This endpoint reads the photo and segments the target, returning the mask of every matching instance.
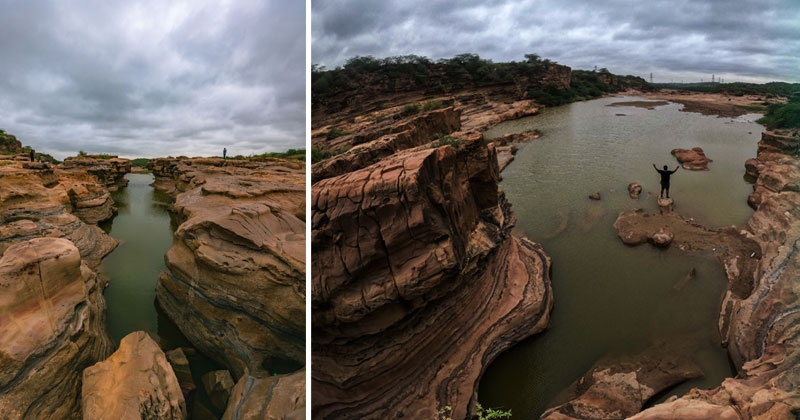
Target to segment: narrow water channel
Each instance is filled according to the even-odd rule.
[[[119,212],[111,221],[102,226],[108,234],[120,242],[119,246],[102,261],[101,272],[111,280],[104,294],[107,304],[107,327],[112,339],[118,344],[125,335],[138,330],[146,331],[165,348],[175,347],[171,343],[186,341],[180,336],[176,336],[171,321],[157,311],[155,300],[156,283],[160,273],[165,267],[164,256],[171,245],[173,238],[169,212],[170,197],[155,190],[150,185],[154,179],[151,174],[128,174],[129,185],[111,194]]]
[[[194,347],[172,321],[158,309],[155,292],[157,280],[161,271],[166,268],[163,256],[171,246],[175,227],[171,223],[169,208],[172,198],[150,187],[154,177],[149,174],[127,174],[128,186],[111,193],[119,212],[113,219],[100,225],[106,232],[120,242],[119,246],[102,261],[101,273],[109,278],[109,286],[104,292],[107,308],[107,328],[112,339],[117,346],[121,339],[131,332],[141,330],[149,333],[164,351],[180,347]],[[202,374],[223,368],[200,353],[191,352],[187,354],[195,383],[198,387],[195,399],[207,407],[212,406],[201,384]],[[207,408],[206,413],[219,417],[223,413]],[[194,409],[190,406],[190,419],[194,417]]]
[[[744,178],[744,160],[754,156],[762,127],[754,122],[756,114],[733,119],[681,112],[679,103],[650,108],[613,107],[608,104],[643,99],[618,97],[583,102],[545,110],[541,115],[504,123],[485,133],[486,138],[538,128],[544,137],[522,147],[511,165],[503,173],[502,186],[518,219],[517,230],[541,244],[552,259],[552,279],[555,302],[549,329],[502,354],[488,369],[479,387],[479,399],[484,406],[511,409],[515,419],[536,419],[548,407],[559,400],[558,393],[583,374],[602,356],[635,351],[658,341],[687,348],[706,375],[675,388],[670,394],[683,394],[691,387],[706,388],[718,386],[723,378],[733,375],[725,350],[720,347],[716,328],[720,301],[726,282],[723,270],[711,256],[685,253],[676,249],[660,250],[648,245],[632,248],[621,244],[612,225],[619,213],[637,207],[656,212],[655,198],[659,192],[659,176],[651,165],[676,167],[677,162],[670,152],[674,148],[702,147],[711,160],[710,171],[694,172],[680,170],[673,176],[671,192],[676,212],[709,227],[743,225],[752,213],[745,200],[752,187]],[[645,191],[639,200],[630,199],[625,188],[631,182],[639,182]],[[696,279],[685,285],[679,283],[694,267]],[[588,195],[596,191],[601,193],[601,201],[588,200]]]

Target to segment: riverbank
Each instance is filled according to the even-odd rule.
[[[624,92],[628,94],[655,100],[663,100],[683,104],[683,111],[700,113],[704,115],[714,115],[726,118],[735,118],[750,113],[766,111],[765,99],[764,95],[744,95],[740,96],[721,94],[692,92],[663,89],[655,92],[640,92],[636,91]],[[781,101],[777,99],[771,99],[772,102]]]

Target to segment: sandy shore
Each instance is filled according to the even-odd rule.
[[[638,96],[653,100],[661,100],[684,104],[683,112],[695,112],[707,115],[716,115],[722,117],[734,118],[745,114],[754,113],[763,113],[765,109],[764,104],[765,97],[757,95],[750,95],[736,96],[714,93],[705,93],[670,90],[665,89],[657,92],[651,92],[629,91],[623,94]],[[764,108],[764,110],[753,109],[752,107],[759,107]],[[772,102],[776,102],[773,98]]]

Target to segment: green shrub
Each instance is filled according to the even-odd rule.
[[[350,134],[350,133],[341,129],[337,127],[333,127],[328,133],[326,138],[328,139],[326,140],[332,140],[338,137],[339,137]]]
[[[449,135],[439,135],[436,144],[435,142],[435,147],[448,146],[452,146],[450,147],[457,148],[461,144],[463,140],[459,138],[453,137]]]
[[[770,104],[764,117],[760,118],[757,122],[764,125],[769,129],[778,129],[782,128],[786,129],[793,128],[800,128],[800,100],[794,100],[793,100],[785,104]]]
[[[319,162],[332,156],[329,150],[326,149],[319,146],[312,146],[311,151],[311,158],[312,164]]]

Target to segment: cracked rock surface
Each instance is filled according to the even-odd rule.
[[[478,380],[491,359],[516,342],[546,327],[553,299],[548,274],[550,261],[539,245],[510,234],[514,218],[498,185],[497,155],[480,140],[458,146],[423,147],[404,150],[363,169],[320,181],[312,187],[312,362],[313,418],[382,418],[393,412],[411,418],[435,418],[442,407],[451,406],[453,418],[466,418],[475,401]]]

